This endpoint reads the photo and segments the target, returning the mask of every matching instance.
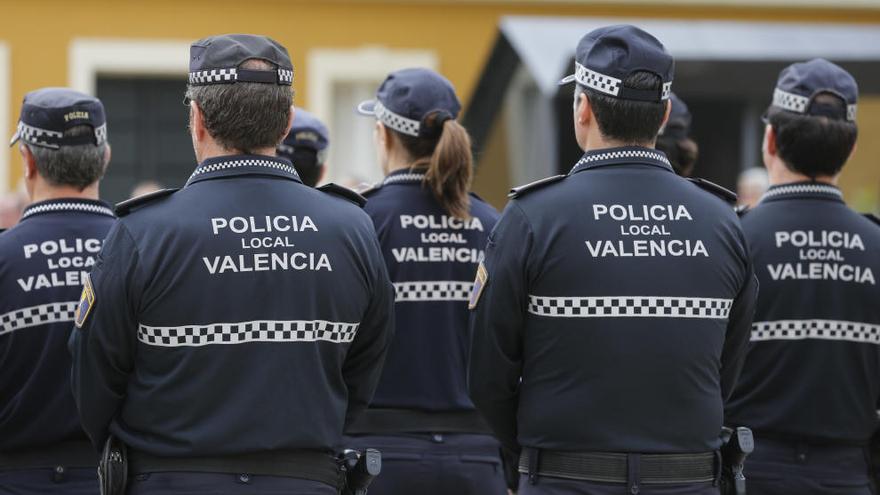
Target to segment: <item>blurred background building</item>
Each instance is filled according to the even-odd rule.
[[[438,69],[454,83],[466,107],[463,120],[474,136],[477,153],[476,191],[501,208],[509,186],[568,170],[580,154],[571,132],[571,88],[559,89],[555,82],[571,70],[574,47],[580,36],[599,24],[635,22],[659,37],[679,61],[674,89],[688,104],[694,116],[694,136],[702,148],[695,174],[733,188],[740,171],[760,165],[761,115],[769,101],[777,71],[790,62],[823,55],[855,73],[862,90],[858,119],[861,135],[855,158],[845,170],[842,185],[850,203],[861,210],[877,210],[880,193],[880,0],[743,0],[614,1],[445,0],[374,1],[362,0],[153,0],[146,2],[103,0],[3,2],[5,21],[0,37],[0,135],[10,136],[25,92],[42,86],[69,86],[101,97],[107,109],[113,157],[101,194],[110,202],[126,199],[135,187],[149,181],[179,187],[196,166],[187,132],[187,109],[182,105],[188,62],[188,45],[195,39],[222,32],[249,32],[269,35],[288,47],[295,65],[295,101],[324,119],[332,131],[328,180],[349,183],[379,179],[372,143],[372,121],[354,116],[355,103],[370,97],[387,72],[410,65]],[[14,148],[0,153],[0,194],[15,192],[21,177],[21,160]]]

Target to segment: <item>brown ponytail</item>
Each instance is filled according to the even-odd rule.
[[[469,218],[470,204],[469,192],[471,184],[473,159],[471,152],[471,143],[467,130],[452,118],[443,122],[439,138],[417,138],[401,134],[396,131],[390,130],[401,142],[403,146],[415,160],[412,166],[428,165],[424,180],[425,184],[448,213],[456,218],[465,219]]]

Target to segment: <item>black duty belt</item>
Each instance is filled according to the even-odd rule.
[[[531,476],[543,476],[587,481],[626,484],[629,480],[628,475],[631,471],[627,461],[634,456],[623,453],[579,452],[569,452],[545,450],[524,449],[520,457],[519,472]],[[681,484],[715,482],[717,470],[716,454],[712,452],[693,454],[638,454],[638,482],[642,484]]]
[[[490,434],[491,430],[477,411],[459,411],[435,412],[404,409],[380,408],[372,408],[365,411],[346,429],[346,433],[354,435],[369,434],[420,433],[459,433]]]
[[[92,445],[86,441],[69,441],[43,447],[0,452],[0,470],[34,469],[39,468],[96,468],[98,461],[98,454]]]
[[[284,451],[271,451],[220,457],[161,457],[129,449],[128,458],[130,475],[161,472],[225,473],[289,477],[321,482],[336,487],[340,486],[342,474],[335,459],[330,453],[304,450]]]

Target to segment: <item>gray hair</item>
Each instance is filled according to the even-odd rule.
[[[105,142],[97,146],[92,144],[84,144],[67,146],[63,145],[58,149],[53,149],[35,145],[28,143],[24,143],[34,158],[38,172],[51,186],[72,186],[81,191],[102,178],[106,167],[105,156],[108,144]],[[64,131],[64,137],[79,137],[87,134],[94,133],[94,129],[88,125],[79,125]]]
[[[207,131],[219,144],[227,149],[240,151],[245,154],[251,154],[256,150],[263,148],[276,148],[285,136],[290,117],[290,108],[293,103],[291,87],[284,85],[245,82],[237,82],[233,84],[217,84],[187,87],[186,97],[196,102],[203,115]],[[275,68],[273,64],[259,59],[248,59],[238,67],[253,70],[270,70]]]

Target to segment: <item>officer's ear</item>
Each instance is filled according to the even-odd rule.
[[[108,142],[105,146],[103,165],[103,169],[105,172],[111,160],[112,156],[112,151],[111,146]]]
[[[24,177],[26,180],[30,180],[36,177],[37,173],[36,161],[31,151],[24,143],[19,143],[19,150],[23,160],[24,168]]]
[[[592,113],[590,101],[585,91],[579,91],[575,105],[575,113],[577,121],[580,125],[587,125],[592,119]]]
[[[671,114],[672,103],[670,98],[666,102],[666,108],[662,123],[660,127],[660,129],[664,129],[668,121]]]
[[[390,134],[388,130],[383,123],[377,120],[375,124],[374,133],[375,140],[378,148],[382,150],[389,151],[391,147],[391,138]]]
[[[295,106],[291,105],[290,110],[290,114],[288,123],[283,135],[282,140],[289,134],[295,119]]]
[[[195,138],[199,141],[203,141],[207,132],[207,130],[204,121],[204,115],[198,105],[194,100],[189,101],[190,107],[190,114],[191,118],[190,127]]]
[[[777,156],[778,150],[775,130],[774,130],[772,125],[766,123],[763,144],[763,152],[771,156]]]

